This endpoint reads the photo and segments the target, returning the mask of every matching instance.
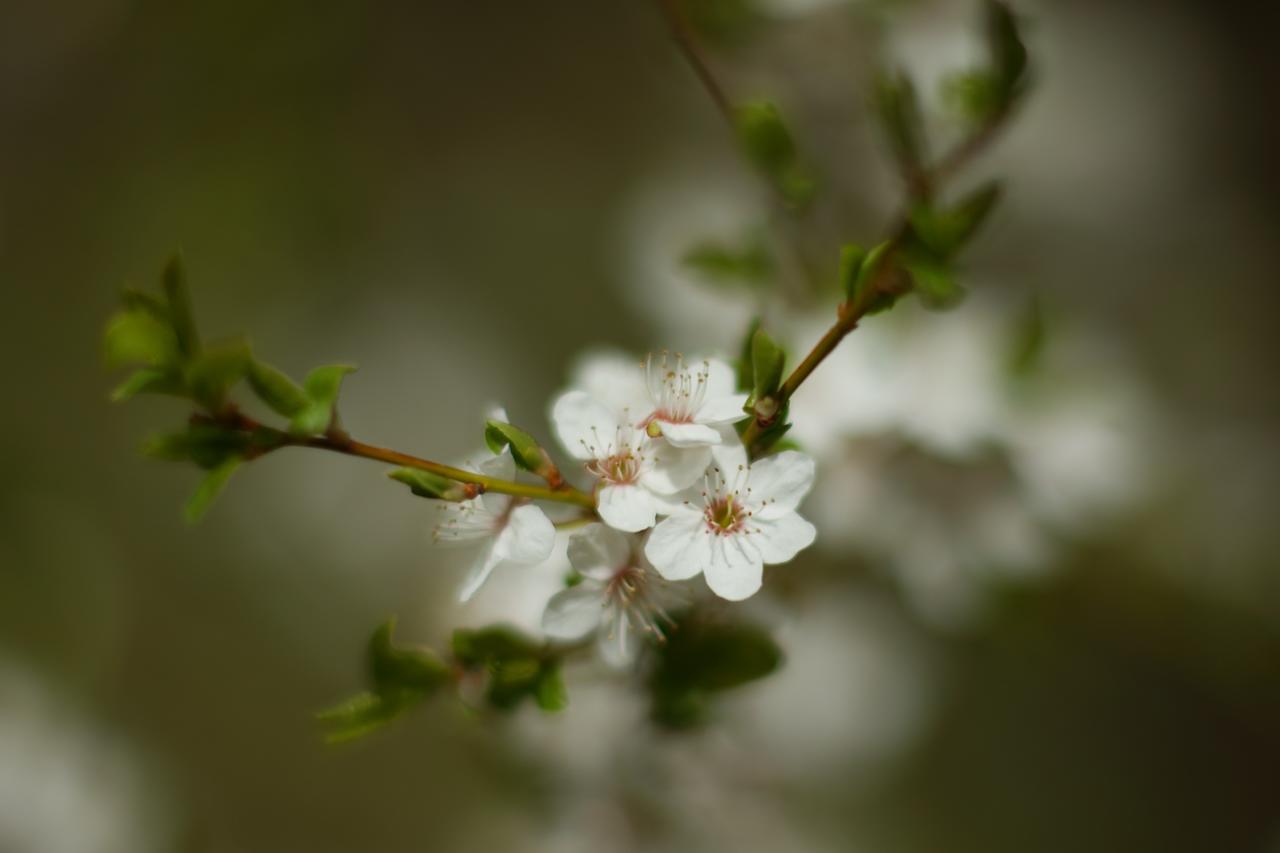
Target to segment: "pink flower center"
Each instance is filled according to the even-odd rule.
[[[599,459],[594,459],[588,462],[586,467],[593,475],[607,482],[615,484],[626,484],[635,482],[639,475],[642,461],[642,457],[630,449]]]
[[[726,495],[708,502],[704,514],[709,530],[717,535],[726,535],[740,531],[745,525],[745,521],[749,514],[740,502],[736,501],[732,495]]]

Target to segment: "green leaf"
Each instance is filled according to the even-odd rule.
[[[888,266],[892,261],[894,251],[891,243],[887,241],[872,247],[861,264],[850,288],[846,283],[846,291],[850,304],[862,306],[862,315],[869,316],[884,312],[893,307],[901,293],[895,290],[886,289],[881,279],[888,276]]]
[[[683,265],[697,273],[707,283],[722,286],[744,285],[748,287],[759,287],[768,283],[774,274],[774,262],[767,245],[762,239],[756,238],[740,246],[730,246],[715,242],[702,242],[691,247],[682,258]]]
[[[453,632],[451,645],[454,657],[465,666],[472,667],[481,666],[493,661],[522,657],[536,657],[541,649],[540,643],[512,627],[500,625],[476,629],[458,629]]]
[[[364,692],[356,695],[334,706],[316,713],[315,718],[329,729],[324,738],[326,743],[333,744],[350,741],[366,736],[388,724],[414,704],[408,696],[385,696],[371,692]]]
[[[248,373],[252,358],[250,348],[244,340],[234,340],[215,345],[203,351],[188,363],[185,373],[186,383],[196,400],[212,412],[218,412],[225,404],[227,395],[232,387]]]
[[[332,405],[337,401],[343,379],[346,375],[356,370],[356,366],[339,364],[319,367],[312,370],[304,380],[305,393],[313,403],[321,403]]]
[[[244,460],[238,457],[230,457],[208,472],[186,504],[184,514],[188,523],[196,523],[203,517],[212,503],[222,491],[230,477]]]
[[[153,393],[186,396],[186,388],[180,376],[170,370],[159,368],[143,368],[136,371],[112,391],[110,399],[114,402],[125,401],[141,393]]]
[[[926,159],[923,126],[918,97],[912,80],[903,72],[896,74],[881,74],[877,81],[875,93],[875,105],[883,131],[890,144],[894,156],[904,174],[913,178],[924,173],[923,165]]]
[[[1008,361],[1010,373],[1017,377],[1025,377],[1034,373],[1042,365],[1048,334],[1048,328],[1041,300],[1033,295],[1015,322]]]
[[[393,638],[396,618],[390,618],[377,628],[369,641],[368,656],[370,676],[376,691],[383,694],[399,691],[416,691],[428,695],[449,681],[449,667],[429,650],[394,645]]]
[[[207,470],[217,468],[230,458],[244,456],[248,450],[256,444],[258,436],[226,428],[214,423],[190,423],[184,431],[151,437],[142,447],[143,454],[153,458],[171,461],[190,461]],[[260,450],[270,449],[271,445],[263,443],[257,445]]]
[[[649,681],[653,703],[652,712],[655,721],[667,726],[680,728],[701,723],[705,719],[711,694],[736,688],[769,675],[781,665],[782,652],[770,635],[760,627],[744,622],[707,622],[685,616],[671,633],[666,644],[660,647],[657,660]]]
[[[914,207],[909,218],[913,236],[940,260],[948,260],[958,253],[972,238],[997,203],[1001,192],[998,182],[990,181],[969,194],[951,208],[940,209],[931,205],[921,204]]]
[[[752,397],[757,403],[773,395],[780,385],[785,361],[785,353],[763,329],[757,329],[752,338],[751,351],[753,376]]]
[[[949,265],[929,255],[908,253],[903,260],[903,266],[911,274],[914,288],[926,306],[935,309],[943,309],[953,307],[963,299],[964,290],[955,280]]]
[[[845,295],[846,301],[853,301],[856,295],[860,274],[869,254],[865,249],[855,244],[847,244],[841,248],[839,264],[839,279],[841,288]]]
[[[946,219],[949,235],[954,245],[958,248],[967,244],[985,221],[1001,197],[1001,187],[998,181],[990,181],[968,194],[959,202],[947,210]]]
[[[743,104],[735,111],[735,121],[740,142],[747,157],[774,185],[789,204],[795,207],[803,207],[811,201],[816,189],[816,182],[806,166],[801,161],[792,135],[782,118],[776,105],[770,102],[763,101]]]
[[[755,317],[751,321],[743,338],[739,351],[739,356],[735,363],[736,381],[736,389],[741,392],[750,392],[754,383],[754,373],[752,361],[752,347],[755,333],[760,327],[760,317]]]
[[[191,306],[190,298],[186,283],[185,267],[180,255],[174,255],[166,266],[162,278],[162,284],[168,306],[169,317],[177,340],[179,350],[184,358],[191,358],[200,352],[201,346]]]
[[[112,367],[139,364],[157,367],[170,367],[176,365],[179,355],[177,342],[172,328],[148,310],[135,310],[119,312],[109,321],[104,338],[106,360]]]
[[[1001,83],[994,73],[985,68],[953,72],[944,77],[941,84],[942,101],[947,108],[971,124],[979,125],[989,120],[1002,109],[1004,98]]]
[[[387,473],[389,477],[408,486],[414,495],[425,498],[458,502],[469,499],[465,485],[434,473],[412,468],[400,468]]]
[[[147,292],[133,288],[124,288],[121,293],[121,303],[126,311],[138,311],[149,314],[168,326],[171,325],[170,314],[168,304],[159,298]]]
[[[986,32],[991,59],[992,70],[999,85],[1003,101],[1007,103],[1022,92],[1028,63],[1027,50],[1021,38],[1017,21],[1006,4],[997,0],[987,0],[985,8]]]
[[[291,417],[290,432],[298,436],[315,435],[327,431],[334,422],[334,415],[343,377],[357,368],[349,365],[331,365],[313,369],[304,380],[303,389],[308,401],[306,406]]]
[[[539,708],[547,712],[557,712],[562,710],[568,705],[568,694],[563,680],[561,668],[557,665],[543,667],[537,683],[535,694],[535,700]]]
[[[660,669],[657,677],[669,684],[715,691],[732,689],[762,678],[774,672],[782,662],[781,650],[766,630],[748,623],[712,623],[682,624],[669,638],[668,643],[662,649]]]
[[[495,454],[501,454],[506,448],[510,448],[510,452],[518,467],[524,470],[541,475],[548,470],[550,459],[548,455],[529,434],[510,424],[488,419],[484,436],[487,447]]]
[[[292,418],[308,406],[309,400],[302,388],[279,369],[252,358],[248,365],[247,378],[255,394],[270,408],[276,413],[288,418]]]

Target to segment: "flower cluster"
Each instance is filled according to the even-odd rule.
[[[815,540],[815,528],[796,513],[814,478],[813,460],[797,451],[784,451],[750,463],[734,425],[746,417],[747,394],[738,391],[734,371],[724,361],[664,353],[650,356],[640,367],[626,357],[607,353],[584,361],[571,387],[555,398],[550,411],[555,434],[589,483],[599,521],[571,534],[567,552],[577,583],[551,598],[542,621],[545,633],[559,639],[581,639],[596,631],[605,660],[619,666],[632,660],[638,647],[637,634],[660,639],[672,620],[669,611],[690,598],[676,583],[703,575],[712,593],[732,601],[744,600],[761,589],[764,565],[786,563]],[[468,601],[499,564],[536,565],[550,558],[556,528],[541,508],[519,497],[489,493],[445,506],[434,536],[438,542],[485,543],[460,593]],[[499,455],[470,468],[489,476],[512,479],[512,459]]]

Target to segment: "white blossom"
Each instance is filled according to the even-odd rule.
[[[724,362],[710,358],[687,366],[682,356],[665,354],[647,359],[642,371],[634,363],[609,354],[592,357],[577,371],[576,386],[556,399],[550,415],[561,444],[597,478],[598,512],[608,525],[632,533],[652,527],[675,494],[691,486],[705,470],[710,460],[710,447],[721,443],[732,423],[746,416],[742,409],[747,396],[736,391],[733,370]]]
[[[641,552],[638,537],[621,533],[601,524],[592,524],[570,537],[568,552],[570,563],[582,578],[579,583],[558,593],[550,599],[543,617],[543,630],[548,636],[574,641],[595,632],[602,657],[610,666],[623,667],[633,661],[645,636],[662,640],[666,629],[674,624],[668,610],[684,602],[683,594],[654,571]]]
[[[716,449],[712,466],[706,472],[704,488],[696,500],[686,501],[655,527],[646,544],[645,553],[657,570],[668,580],[683,580],[703,573],[711,590],[728,601],[749,598],[761,587],[764,564],[786,563],[815,540],[816,528],[797,514],[797,507],[811,487],[814,476],[814,460],[799,452],[785,451],[747,465],[745,453],[739,444]]]
[[[499,564],[506,563],[529,566],[540,564],[550,556],[555,540],[555,528],[540,508],[524,499],[493,492],[486,492],[476,498],[458,503],[444,503],[441,507],[441,517],[432,536],[437,543],[464,545],[483,543],[458,595],[462,602],[469,601]],[[512,480],[515,473],[514,462],[509,455],[486,458],[476,466],[464,465],[469,469],[493,478]]]
[[[587,471],[597,478],[597,511],[607,524],[620,530],[634,532],[652,527],[658,514],[667,503],[661,496],[673,494],[689,486],[700,472],[697,460],[689,452],[652,441],[645,432],[629,423],[624,414],[601,403],[585,391],[573,390],[560,395],[553,405],[552,420],[561,443],[570,454],[584,463]]]

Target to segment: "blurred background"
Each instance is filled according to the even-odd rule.
[[[707,730],[672,735],[652,728],[630,682],[589,668],[569,673],[570,708],[489,721],[440,700],[371,739],[336,749],[322,744],[310,714],[359,688],[365,638],[386,614],[399,613],[401,637],[440,646],[455,625],[537,620],[549,579],[509,576],[463,608],[453,603],[464,559],[429,547],[433,513],[364,461],[285,451],[244,469],[200,526],[185,527],[179,510],[197,474],[138,457],[144,435],[182,421],[182,404],[156,397],[113,407],[99,340],[122,283],[152,286],[171,251],[185,251],[200,321],[209,334],[248,332],[261,355],[298,375],[318,363],[358,362],[344,393],[344,421],[361,438],[441,460],[477,449],[483,411],[496,400],[543,437],[546,402],[590,346],[732,351],[755,312],[802,349],[829,323],[834,292],[752,294],[702,281],[679,261],[691,244],[767,224],[769,203],[648,2],[203,4],[84,0],[68,4],[7,4],[0,17],[0,334],[9,376],[0,466],[0,851],[494,850],[1280,851],[1280,580],[1275,488],[1280,482],[1276,169],[1277,13],[1264,4],[1023,2],[1036,91],[1002,138],[956,185],[1000,174],[1008,195],[965,259],[969,300],[947,314],[908,305],[858,331],[794,402],[798,439],[819,457],[820,481],[804,512],[820,526],[819,545],[771,576],[750,611],[773,627],[788,659],[778,675],[727,697]],[[776,98],[824,187],[800,244],[821,267],[842,240],[874,241],[901,193],[866,105],[873,75],[883,65],[909,67],[924,92],[975,55],[977,7],[967,2],[782,1],[689,0],[712,64],[734,96]],[[1008,368],[1029,327],[1040,341],[1031,373]]]

